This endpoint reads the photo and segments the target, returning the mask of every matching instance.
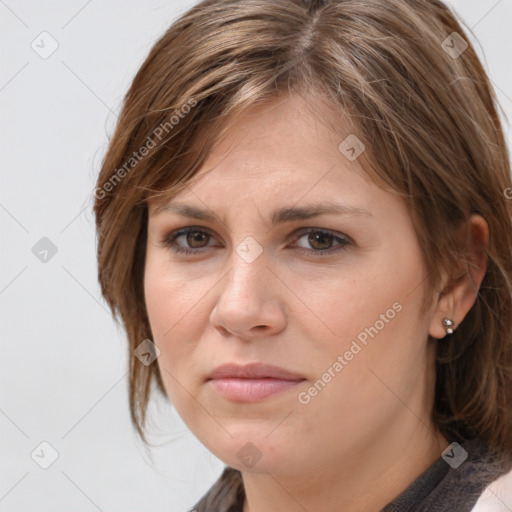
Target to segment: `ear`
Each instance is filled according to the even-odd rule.
[[[489,230],[487,222],[479,215],[473,214],[468,221],[468,236],[466,248],[468,263],[464,262],[457,275],[445,275],[444,280],[446,284],[443,291],[439,294],[437,306],[432,316],[429,333],[433,338],[441,339],[447,335],[446,328],[443,324],[443,319],[448,318],[454,322],[453,331],[457,328],[475,303],[481,283],[485,275],[487,266],[487,255],[486,250],[489,240]]]

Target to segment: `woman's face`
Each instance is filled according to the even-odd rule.
[[[349,133],[335,133],[320,121],[333,113],[319,102],[313,114],[300,96],[292,96],[268,106],[254,108],[250,116],[244,116],[211,155],[194,182],[169,203],[150,205],[145,281],[145,296],[154,342],[160,350],[158,363],[169,399],[197,439],[226,464],[241,470],[268,471],[273,474],[305,471],[350,460],[355,463],[377,439],[389,442],[379,449],[391,451],[411,432],[427,430],[433,385],[433,346],[427,343],[432,312],[420,315],[426,275],[410,215],[400,199],[380,188],[363,175],[356,155],[362,148]],[[273,373],[267,369],[240,377],[229,370],[213,379],[215,369],[228,363],[241,366],[256,363],[277,366],[290,374]],[[193,228],[190,233],[175,235],[184,228]],[[204,217],[185,216],[202,210]],[[320,211],[336,206],[339,212]],[[182,214],[172,207],[180,205]]]

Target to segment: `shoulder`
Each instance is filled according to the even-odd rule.
[[[471,512],[509,512],[512,508],[512,471],[509,471],[487,486],[479,498]]]
[[[512,461],[503,458],[490,450],[484,442],[478,439],[462,442],[463,453],[465,457],[462,463],[450,467],[446,475],[426,501],[424,510],[434,511],[455,510],[477,512],[510,512],[510,504],[499,499],[495,490],[503,486],[502,481],[511,479],[505,475],[512,469],[511,465]]]

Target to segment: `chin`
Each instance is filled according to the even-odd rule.
[[[272,431],[279,422],[268,422],[268,427],[263,428],[260,421],[260,425],[225,425],[226,430],[230,433],[232,437],[223,434],[221,438],[207,440],[199,438],[204,445],[218,458],[228,465],[240,471],[249,471],[259,473],[280,473],[289,469],[290,464],[295,465],[293,458],[297,453],[297,443],[288,435],[288,443],[283,441],[282,435],[284,431],[279,435]]]

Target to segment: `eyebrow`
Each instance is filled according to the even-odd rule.
[[[274,226],[281,223],[308,219],[327,214],[344,215],[354,215],[374,217],[369,211],[363,208],[329,202],[324,202],[307,205],[302,207],[286,207],[280,208],[271,213],[271,225]],[[219,218],[209,211],[192,205],[172,202],[157,207],[151,215],[155,216],[165,211],[169,211],[188,218],[210,222],[217,222]]]

